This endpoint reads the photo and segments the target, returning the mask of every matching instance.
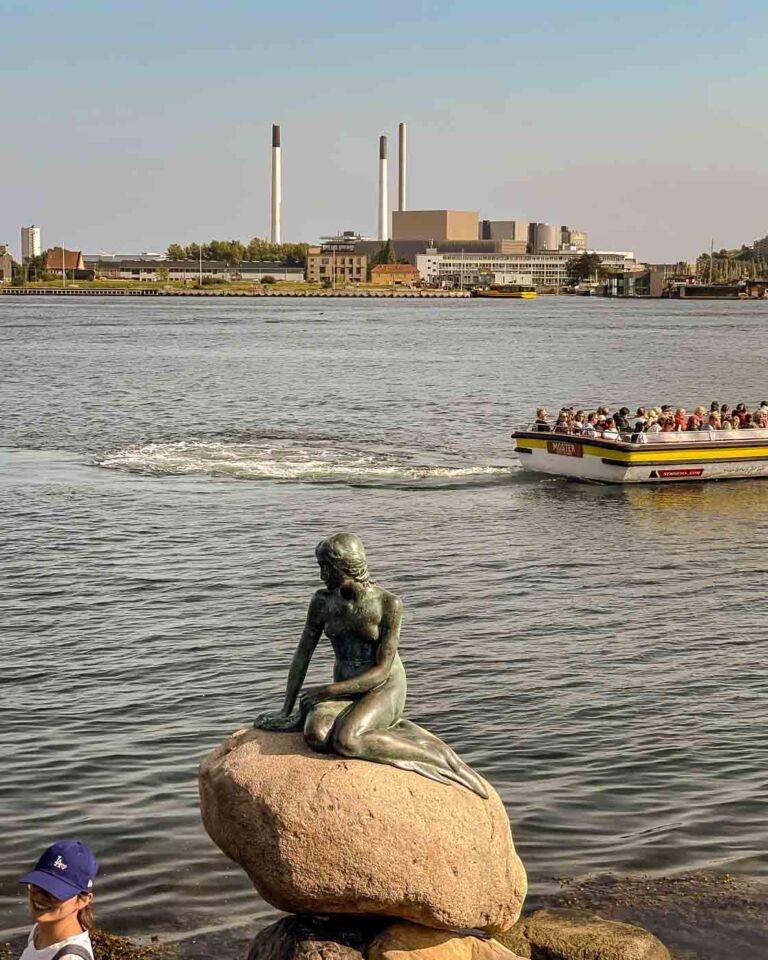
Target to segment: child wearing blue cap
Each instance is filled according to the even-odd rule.
[[[34,925],[20,960],[94,960],[89,931],[94,926],[90,907],[93,897],[92,887],[99,867],[96,858],[90,847],[80,841],[64,840],[53,844],[45,850],[32,871],[21,877],[19,882],[27,885],[29,906]]]

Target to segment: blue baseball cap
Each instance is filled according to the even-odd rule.
[[[33,870],[20,878],[19,883],[34,884],[59,900],[67,900],[80,893],[91,892],[98,869],[98,863],[92,849],[84,842],[73,840],[63,840],[55,843],[47,848],[37,862]]]

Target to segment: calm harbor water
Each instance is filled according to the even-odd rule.
[[[63,834],[88,839],[101,855],[98,920],[118,932],[171,934],[236,924],[273,913],[207,838],[198,818],[195,765],[226,735],[281,699],[286,672],[317,577],[313,545],[330,531],[352,528],[366,541],[375,578],[404,597],[403,657],[409,673],[410,715],[445,737],[500,790],[535,891],[547,891],[554,877],[604,870],[662,875],[707,866],[754,877],[767,875],[765,588],[768,483],[757,481],[620,490],[528,478],[519,472],[508,433],[540,403],[756,402],[768,395],[768,304],[618,302],[545,297],[535,302],[174,301],[0,299],[0,525],[3,535],[0,763],[0,937],[27,926],[15,879],[48,841]],[[328,651],[318,651],[315,678],[330,670]]]

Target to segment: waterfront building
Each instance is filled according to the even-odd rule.
[[[527,254],[516,254],[489,252],[476,253],[465,250],[459,253],[448,253],[432,248],[416,256],[416,265],[423,282],[431,286],[444,287],[469,287],[493,284],[532,284],[541,289],[556,289],[568,285],[567,264],[576,255],[571,251],[558,250]],[[632,269],[636,263],[633,252],[624,251],[594,251],[599,256],[604,267],[623,271]]]
[[[419,272],[416,267],[410,264],[380,264],[371,269],[371,281],[374,286],[391,286],[412,287],[420,283]]]
[[[333,285],[343,285],[349,283],[364,283],[367,279],[368,257],[364,254],[355,251],[354,240],[346,243],[328,243],[321,246],[310,246],[307,254],[306,279],[310,282],[318,282]]]
[[[33,225],[21,228],[21,256],[23,262],[40,255],[41,251],[41,243],[40,228]]]
[[[753,242],[753,250],[756,256],[760,258],[768,258],[768,235]]]
[[[174,281],[198,281],[203,278],[230,282],[246,282],[259,283],[266,277],[271,277],[280,282],[300,282],[304,280],[304,269],[299,266],[287,266],[278,262],[244,262],[234,265],[223,261],[189,260],[179,261],[141,257],[134,259],[118,259],[111,257],[90,257],[85,261],[99,279],[133,280],[145,282]]]
[[[431,241],[477,241],[480,237],[479,214],[475,211],[441,210],[409,210],[405,211],[392,211],[392,240]]]
[[[49,273],[61,276],[65,271],[67,275],[76,275],[78,271],[82,271],[86,270],[83,256],[81,251],[71,251],[57,247],[47,250],[46,271]]]
[[[13,267],[13,257],[8,253],[7,249],[4,245],[0,245],[0,283],[9,283],[12,281]]]

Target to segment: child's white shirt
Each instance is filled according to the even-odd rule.
[[[27,944],[19,960],[52,960],[65,945],[72,944],[85,948],[93,958],[93,953],[90,938],[88,931],[84,931],[79,934],[38,950],[34,945],[34,939],[37,928],[37,924],[31,930]],[[65,953],[61,960],[80,960],[79,956]]]

